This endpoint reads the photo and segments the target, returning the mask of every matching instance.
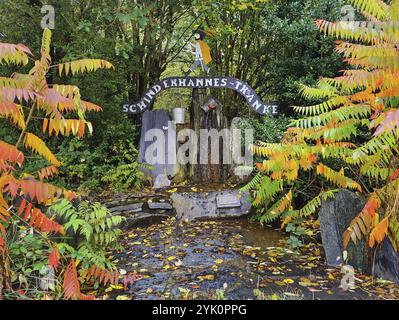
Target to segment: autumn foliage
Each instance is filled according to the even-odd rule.
[[[61,135],[66,136],[73,135],[80,138],[92,130],[92,125],[84,119],[86,112],[103,110],[99,106],[82,100],[80,94],[79,88],[71,85],[53,85],[47,83],[47,76],[54,68],[58,68],[59,74],[64,75],[95,71],[101,68],[109,69],[114,67],[108,61],[88,59],[60,64],[56,66],[51,65],[50,47],[51,39],[51,31],[45,29],[42,40],[41,55],[36,60],[32,52],[25,45],[0,43],[0,64],[27,65],[30,61],[34,61],[34,66],[27,74],[15,73],[10,77],[0,77],[0,117],[11,122],[20,132],[19,140],[12,144],[0,140],[0,251],[6,250],[6,231],[11,222],[17,220],[41,233],[49,235],[64,235],[64,228],[55,221],[54,217],[44,212],[42,208],[52,204],[60,198],[72,199],[76,196],[73,192],[57,187],[45,181],[57,175],[61,163],[47,146],[45,141],[36,133],[32,132],[32,122],[38,120],[42,122],[42,133],[51,136]],[[75,261],[71,261],[64,271],[64,281],[65,299],[94,299],[83,295],[80,291],[80,286],[76,268]],[[45,160],[47,165],[33,174],[17,174],[17,168],[23,168],[26,151]],[[49,258],[49,265],[57,270],[62,262],[56,245]],[[68,114],[78,116],[75,118],[67,118]]]
[[[399,229],[398,216],[399,194],[398,182],[399,94],[399,1],[395,0],[388,4],[378,0],[352,0],[351,3],[364,14],[367,20],[355,22],[330,22],[322,20],[316,22],[321,32],[336,39],[336,51],[343,56],[349,67],[337,78],[322,78],[315,88],[301,85],[301,92],[306,99],[320,102],[314,105],[294,108],[302,117],[294,121],[280,144],[265,144],[259,143],[253,146],[254,153],[266,159],[257,165],[259,173],[249,185],[255,192],[255,205],[265,205],[267,209],[261,220],[266,223],[280,218],[284,221],[311,215],[320,207],[322,199],[333,195],[336,189],[343,188],[365,193],[368,197],[368,201],[364,209],[354,220],[344,234],[344,242],[345,248],[351,241],[356,242],[368,236],[370,247],[381,244],[388,234],[394,247],[398,249]],[[318,181],[323,181],[320,195],[309,201],[302,209],[295,209],[292,193],[295,188],[295,183],[301,172],[318,178]],[[368,131],[370,138],[365,141],[358,139],[361,131]],[[364,180],[373,182],[376,190],[369,190],[365,187]],[[331,167],[329,163],[340,164],[341,168]]]

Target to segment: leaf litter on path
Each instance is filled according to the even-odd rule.
[[[344,291],[339,288],[342,276],[340,269],[326,268],[321,245],[313,242],[302,247],[296,252],[290,249],[283,234],[271,243],[264,243],[244,237],[248,223],[240,220],[206,221],[199,221],[188,223],[178,223],[173,217],[160,223],[144,228],[135,228],[125,233],[122,241],[125,251],[112,253],[118,264],[118,268],[128,272],[139,271],[144,275],[144,279],[137,282],[126,291],[121,288],[108,288],[105,292],[109,299],[123,300],[127,298],[134,299],[215,299],[222,289],[225,299],[269,299],[273,298],[290,299],[380,299],[399,297],[399,288],[390,282],[373,282],[370,277],[356,274],[356,278],[361,279],[354,291]],[[258,233],[271,231],[256,225],[250,228],[258,228]]]

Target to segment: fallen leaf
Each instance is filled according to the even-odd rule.
[[[197,278],[203,281],[205,280],[214,281],[215,277],[214,275],[203,275],[205,276],[200,276]]]
[[[183,265],[183,262],[180,260],[179,260],[174,263],[175,265],[175,266],[179,267]]]
[[[294,283],[294,280],[290,279],[284,279],[283,282],[288,285]]]

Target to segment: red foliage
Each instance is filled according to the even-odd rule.
[[[399,176],[399,169],[397,169],[389,178],[390,181],[392,181],[396,180]]]
[[[119,279],[120,275],[118,271],[108,271],[97,266],[94,264],[90,270],[83,270],[81,275],[84,280],[87,281],[94,279],[98,280],[100,284],[106,285],[109,283],[114,284],[115,286],[119,285]],[[129,284],[132,284],[139,280],[143,278],[143,276],[133,273],[123,276],[123,283],[126,291]]]
[[[372,217],[376,214],[377,214],[377,211],[381,204],[380,200],[372,197],[369,200],[366,204],[363,210],[363,212],[367,213],[368,214]]]
[[[53,166],[49,166],[49,167],[44,168],[39,171],[38,170],[38,174],[40,181],[47,180],[51,177],[53,177],[58,174],[58,170],[57,167]]]
[[[64,230],[62,226],[56,222],[50,219],[38,209],[33,207],[31,203],[28,203],[25,198],[21,204],[19,209],[18,214],[21,218],[24,221],[34,228],[46,233],[51,234],[55,234],[57,233],[64,234]]]
[[[81,293],[80,289],[80,285],[76,268],[76,265],[74,260],[73,259],[65,271],[64,280],[64,298],[67,300],[93,300],[96,298],[93,296],[88,296]]]
[[[21,180],[21,189],[23,193],[26,197],[29,197],[31,201],[36,200],[39,204],[43,204],[50,200],[63,194],[61,189],[49,184],[34,180]]]
[[[15,163],[19,165],[21,167],[24,161],[24,157],[23,153],[19,151],[16,147],[8,144],[2,141],[0,141],[0,160],[1,160],[5,162],[9,162],[13,164]]]
[[[55,268],[53,269],[57,270],[59,265],[60,259],[60,255],[58,250],[58,246],[56,245],[53,250],[49,257],[49,266]]]

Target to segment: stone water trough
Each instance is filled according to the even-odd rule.
[[[241,217],[249,214],[251,210],[251,202],[249,199],[249,192],[241,192],[238,190],[229,190],[206,192],[178,192],[171,194],[159,194],[153,197],[143,198],[131,197],[127,196],[104,203],[113,214],[125,216],[126,220],[124,227],[129,228],[157,223],[170,217],[175,217],[179,220],[192,221],[198,219],[233,218]]]
[[[196,219],[215,218],[227,218],[240,217],[249,214],[251,209],[251,201],[249,200],[250,192],[245,192],[241,193],[240,190],[224,190],[226,191],[202,192],[176,193],[171,196],[172,204],[176,212],[178,219],[192,221]]]

